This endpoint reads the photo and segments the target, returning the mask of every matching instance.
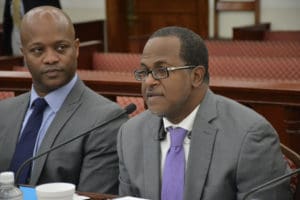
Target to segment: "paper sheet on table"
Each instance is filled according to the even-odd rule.
[[[114,198],[113,200],[148,200],[148,199],[133,197],[129,196],[125,196],[125,197]]]

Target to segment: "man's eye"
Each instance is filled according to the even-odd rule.
[[[41,54],[43,50],[44,49],[40,47],[37,47],[30,49],[30,52],[34,54]]]
[[[65,44],[61,44],[57,46],[56,49],[58,52],[62,52],[66,51],[66,49],[70,46]]]
[[[146,70],[138,70],[137,72],[140,74],[147,74],[148,71]]]
[[[167,66],[165,65],[161,65],[156,68],[161,69],[167,68]]]
[[[158,73],[162,73],[166,71],[167,67],[163,66],[159,66],[161,67],[155,68],[156,73],[157,72]]]

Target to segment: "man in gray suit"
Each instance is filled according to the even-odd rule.
[[[24,16],[21,26],[21,32],[22,50],[25,62],[32,76],[33,85],[30,92],[0,102],[0,171],[11,170],[13,165],[13,160],[16,156],[17,148],[23,137],[22,131],[27,128],[32,111],[35,107],[35,99],[40,98],[46,100],[46,107],[42,115],[43,116],[31,156],[37,155],[55,146],[90,130],[124,111],[115,103],[94,92],[85,86],[76,73],[79,44],[79,40],[75,38],[75,32],[71,21],[67,15],[57,8],[49,6],[33,8]],[[117,132],[120,127],[129,117],[125,114],[106,125],[91,131],[89,135],[80,138],[34,161],[30,173],[30,179],[25,179],[25,183],[35,185],[50,182],[70,182],[76,184],[78,191],[109,193],[116,194],[118,190],[118,159],[116,146]]]
[[[208,52],[203,40],[197,34],[185,28],[177,27],[166,27],[155,32],[146,43],[141,58],[141,68],[135,71],[135,78],[142,82],[142,94],[149,109],[131,119],[121,126],[118,137],[118,148],[120,175],[119,179],[120,183],[119,190],[120,195],[131,195],[156,200],[161,199],[184,200],[241,200],[253,188],[269,180],[282,175],[289,171],[288,165],[283,158],[280,148],[278,136],[268,121],[252,110],[232,100],[215,94],[209,89]],[[289,180],[283,183],[252,195],[247,199],[282,200],[289,199]],[[174,151],[169,146],[178,140],[173,137],[181,135],[179,131],[174,133],[174,130],[184,130],[183,139],[183,144],[174,144],[178,152],[183,151],[183,171],[176,157],[169,158]],[[167,172],[172,171],[171,175]]]

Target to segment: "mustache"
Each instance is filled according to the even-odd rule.
[[[42,73],[46,73],[56,71],[63,71],[63,68],[58,66],[47,66],[43,68]]]
[[[155,91],[151,91],[147,90],[145,93],[145,94],[147,97],[158,96],[162,96],[163,95],[162,92]]]

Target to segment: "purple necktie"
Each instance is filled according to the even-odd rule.
[[[33,111],[30,116],[26,124],[19,141],[17,144],[14,155],[11,162],[10,170],[14,171],[16,173],[22,163],[33,156],[33,151],[38,133],[42,122],[43,117],[43,113],[48,104],[47,103],[43,98],[37,98],[33,103]],[[31,166],[26,166],[28,167],[25,167],[20,175],[19,180],[17,184],[24,184],[28,183],[28,179],[30,175]]]
[[[172,128],[168,128],[169,133],[170,131],[171,144],[166,157],[163,173],[162,181],[162,185],[161,200],[183,200],[184,186],[185,178],[184,173],[185,175],[185,157],[183,145],[183,142],[187,132],[188,131],[184,129],[179,127],[174,129]]]

